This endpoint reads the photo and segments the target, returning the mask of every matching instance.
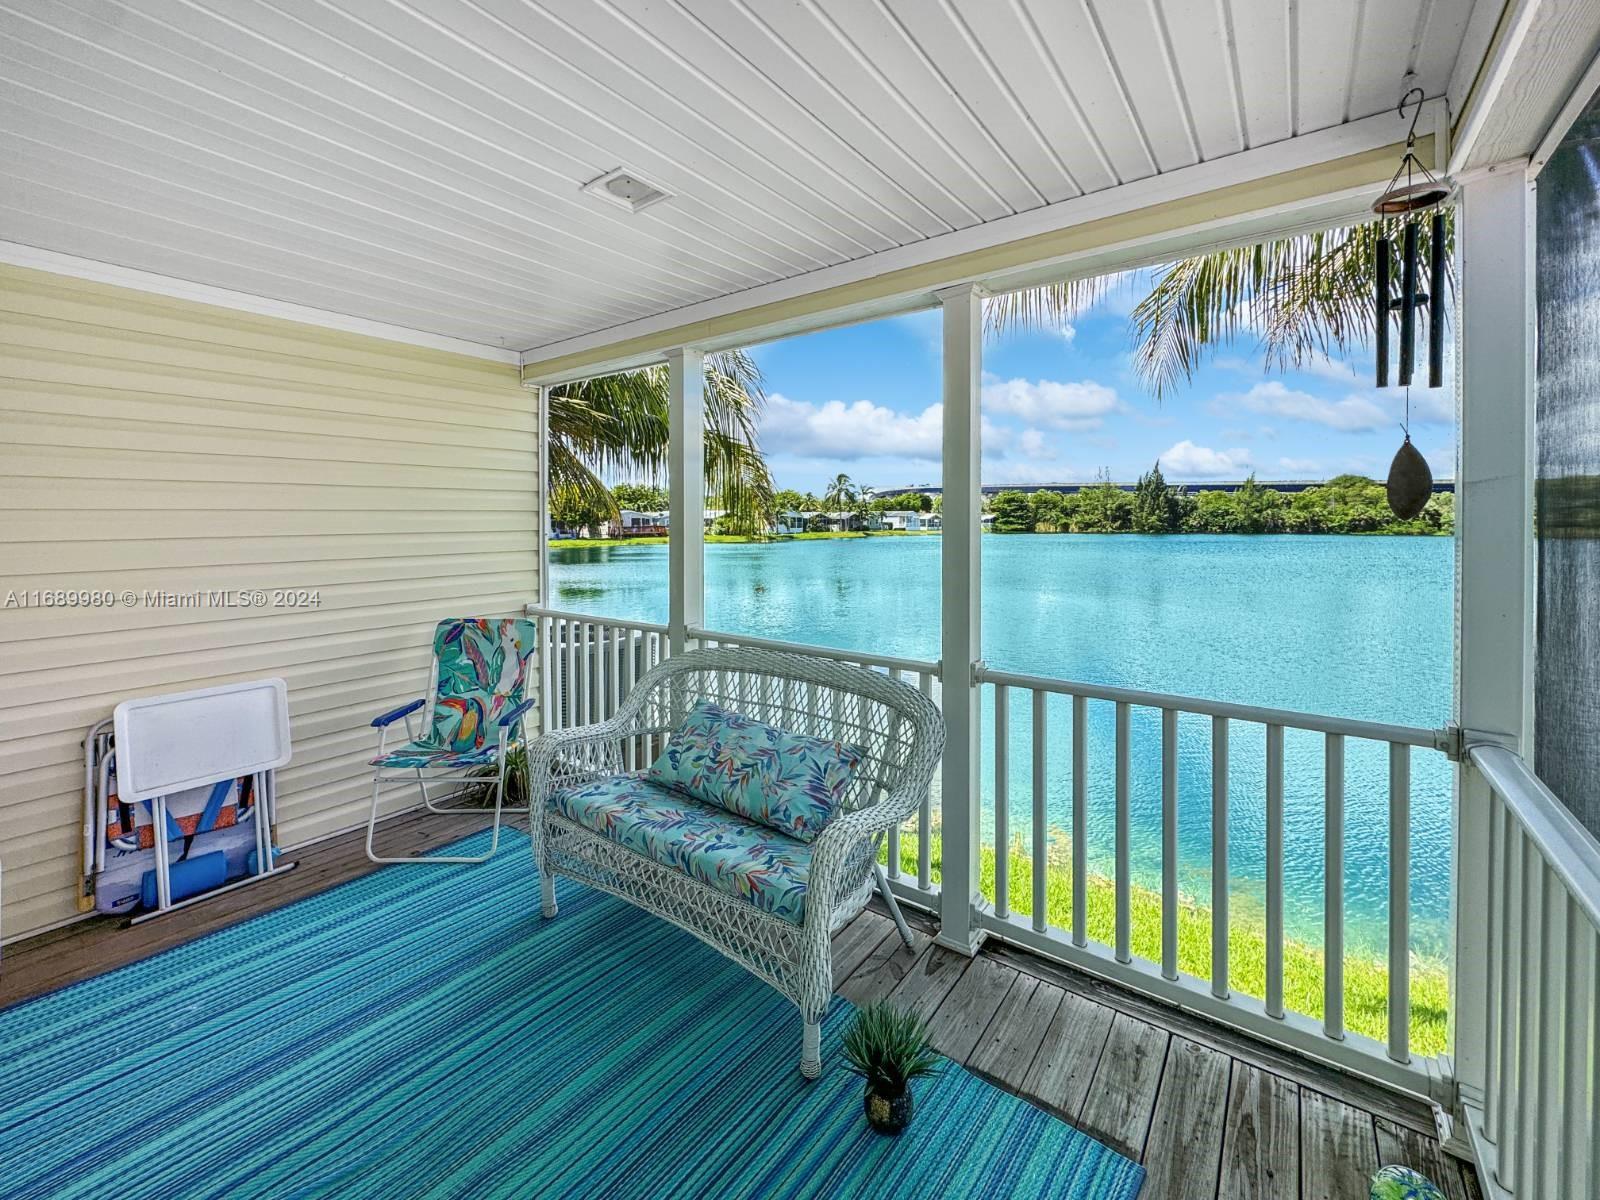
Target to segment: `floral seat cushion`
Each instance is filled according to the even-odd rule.
[[[705,701],[697,703],[644,776],[707,804],[714,805],[805,842],[813,840],[832,817],[843,808],[864,754],[859,748],[837,741],[791,733]]]
[[[383,768],[405,769],[418,768],[459,768],[496,764],[497,744],[489,743],[471,749],[457,750],[424,743],[412,742],[371,760],[371,765]]]
[[[638,774],[609,778],[555,792],[549,800],[553,808],[568,819],[607,838],[782,919],[799,925],[803,920],[811,858],[811,845],[717,807],[697,800]]]

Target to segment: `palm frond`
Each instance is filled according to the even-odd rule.
[[[553,390],[548,403],[551,489],[567,488],[597,511],[616,513],[608,492],[600,499],[604,476],[626,475],[658,482],[664,474],[670,427],[670,384],[667,367],[654,366],[563,385]],[[737,350],[708,355],[705,364],[705,482],[709,493],[722,499],[729,510],[764,515],[771,509],[772,482],[757,442],[759,419],[766,398],[760,368],[748,354]]]
[[[1369,339],[1377,317],[1373,289],[1373,259],[1380,236],[1391,238],[1397,279],[1402,219],[1390,218],[1355,226],[1312,232],[1241,247],[1230,247],[1180,260],[1158,270],[1148,291],[1133,308],[1131,318],[1135,369],[1142,380],[1159,398],[1191,378],[1209,352],[1251,334],[1259,341],[1268,367],[1281,370],[1302,366],[1314,357],[1345,353]],[[1075,280],[996,297],[986,307],[986,320],[993,331],[1015,328],[1056,328],[1100,299],[1117,276],[1096,280]],[[1454,213],[1445,211],[1447,280],[1453,290]],[[1430,232],[1425,221],[1419,225],[1419,257],[1428,261]]]
[[[1028,331],[1056,331],[1068,325],[1075,316],[1093,307],[1122,279],[1121,275],[1113,274],[1067,280],[991,296],[984,303],[984,322],[986,331],[995,336]]]

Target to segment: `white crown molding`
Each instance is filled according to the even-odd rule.
[[[516,366],[521,358],[516,351],[316,308],[171,277],[9,241],[0,241],[0,263],[49,272],[67,277],[108,284],[159,295],[349,333]]]

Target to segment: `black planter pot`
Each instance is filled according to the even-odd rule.
[[[913,1099],[909,1089],[896,1095],[878,1094],[869,1083],[864,1095],[864,1109],[869,1125],[878,1133],[897,1137],[910,1123],[913,1116]]]

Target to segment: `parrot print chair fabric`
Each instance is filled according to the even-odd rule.
[[[383,781],[414,777],[425,807],[435,813],[469,812],[480,810],[439,807],[427,793],[430,783],[462,788],[465,776],[495,776],[494,838],[489,855],[497,844],[510,750],[523,745],[522,718],[533,705],[526,693],[530,658],[537,648],[537,623],[524,619],[451,618],[438,623],[433,636],[433,672],[428,695],[374,719],[372,725],[380,730],[379,753],[369,761],[375,769],[372,806],[368,834],[368,855],[375,861],[471,862],[485,859],[432,856],[425,859],[379,857],[372,847]],[[387,727],[402,719],[405,723],[407,743],[393,749],[387,748]],[[421,731],[413,727],[412,716],[425,709]]]
[[[440,748],[463,752],[480,749],[501,715],[523,701],[527,662],[536,644],[535,623],[522,619],[441,621],[435,632],[436,683],[430,743]]]
[[[372,765],[399,769],[473,767],[496,763],[496,746],[491,736],[502,716],[523,703],[528,659],[536,645],[536,624],[526,620],[453,619],[438,623],[433,642],[435,669],[428,732],[422,737],[371,760]]]

